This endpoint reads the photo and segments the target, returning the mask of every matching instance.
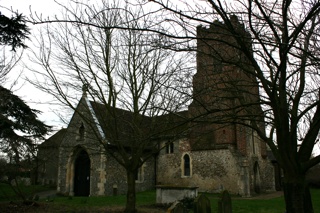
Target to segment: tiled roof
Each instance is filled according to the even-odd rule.
[[[107,140],[113,141],[117,140],[122,141],[140,141],[145,139],[148,140],[152,139],[156,140],[160,138],[172,136],[174,135],[176,137],[180,134],[184,134],[187,128],[187,111],[180,112],[176,113],[165,114],[160,116],[151,117],[139,114],[135,115],[134,113],[130,111],[112,107],[109,107],[102,104],[96,102],[90,101],[90,104],[99,123],[96,125],[100,126]],[[134,131],[140,131],[138,133]],[[133,138],[135,137],[141,137],[139,138]]]
[[[59,147],[65,135],[66,131],[67,130],[63,128],[57,132],[49,138],[44,141],[43,143],[38,146],[41,150],[41,148],[46,148]]]

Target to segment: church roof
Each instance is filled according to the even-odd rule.
[[[47,139],[42,143],[37,147],[39,148],[54,148],[59,147],[66,133],[66,129],[64,128],[62,128],[62,129],[58,131],[53,135]]]
[[[99,131],[101,131],[100,135],[107,139],[112,141],[116,140],[123,141],[131,141],[136,139],[132,137],[137,137],[137,135],[140,135],[140,140],[143,139],[149,140],[152,139],[157,140],[163,138],[171,137],[180,135],[184,134],[187,128],[187,116],[188,112],[186,111],[175,113],[170,113],[158,116],[151,117],[139,114],[135,114],[132,112],[127,110],[111,107],[106,106],[100,103],[90,101],[89,104],[92,109],[93,113],[93,118],[97,120],[97,124]],[[134,130],[140,131],[139,133],[135,133]]]

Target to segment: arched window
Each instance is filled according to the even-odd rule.
[[[254,167],[254,189],[257,194],[261,193],[261,187],[260,172],[259,166],[258,162],[255,162]]]
[[[191,171],[190,156],[187,154],[185,154],[183,157],[183,176],[189,176],[191,175]]]
[[[83,123],[81,123],[81,125],[79,129],[79,136],[80,140],[83,140],[84,138],[85,129]]]

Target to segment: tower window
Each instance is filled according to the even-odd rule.
[[[174,143],[172,142],[166,145],[166,152],[167,154],[174,153]]]

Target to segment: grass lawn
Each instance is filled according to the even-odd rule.
[[[278,197],[269,199],[249,198],[245,198],[233,197],[232,200],[232,205],[233,213],[284,213],[285,211],[285,203],[283,195],[282,197]],[[320,208],[319,204],[320,196],[320,189],[311,189],[313,204],[315,213],[320,213]],[[219,196],[210,194],[206,195],[208,196],[211,202],[211,208],[213,212],[217,212],[218,210],[218,204]]]
[[[92,207],[95,206],[99,207],[108,206],[125,206],[126,200],[126,195],[120,195],[116,196],[109,196],[103,197],[105,196],[97,197],[58,197],[54,198],[54,203],[62,204],[64,205],[68,205],[79,206],[79,205]],[[155,204],[156,200],[156,196],[155,191],[146,191],[148,192],[137,193],[137,205],[142,206]]]
[[[279,197],[277,198],[266,199],[252,198],[232,198],[232,208],[234,213],[284,213],[285,211],[284,197]],[[218,198],[216,197],[217,198],[212,198],[210,199],[213,212],[218,211]]]
[[[11,201],[17,199],[21,199],[19,198],[18,198],[11,186],[7,185],[9,184],[0,183],[0,202],[3,201]],[[28,196],[35,194],[35,193],[45,191],[51,190],[53,189],[46,186],[38,185],[29,186],[21,185],[19,187],[15,187],[16,190],[21,190],[22,194],[28,198]]]
[[[285,209],[284,198],[282,197],[267,199],[250,198],[246,199],[234,196],[232,199],[233,213],[284,213]],[[57,204],[71,205],[75,207],[80,205],[81,206],[95,206],[99,207],[108,206],[124,206],[126,200],[125,196],[121,195],[122,196],[98,197],[92,197],[88,198],[78,197],[74,197],[71,199],[64,197],[58,197],[53,201]],[[155,203],[155,191],[148,191],[150,192],[137,193],[137,205],[142,206],[151,205]],[[320,213],[320,206],[318,205],[320,197],[320,189],[312,189],[312,195],[315,213]],[[211,204],[212,212],[217,212],[218,206],[219,194],[205,194],[210,200]]]
[[[58,196],[52,199],[52,203],[45,200],[40,200],[39,204],[43,206],[37,210],[33,209],[29,211],[23,211],[26,212],[40,212],[45,210],[47,212],[121,212],[125,204],[126,199],[126,195],[120,195],[116,196],[96,197],[66,197]],[[285,213],[284,197],[278,197],[269,199],[257,198],[242,198],[235,196],[232,199],[232,205],[233,213]],[[166,212],[166,208],[157,206],[155,204],[156,196],[155,191],[146,191],[148,192],[137,193],[137,204],[139,211],[144,213],[151,212]],[[320,213],[320,205],[318,205],[320,197],[320,189],[311,189],[315,213]],[[219,196],[218,194],[205,194],[210,199],[212,211],[217,213]],[[39,186],[23,189],[29,193],[34,193],[34,192],[46,189],[40,186]],[[0,200],[4,201],[1,192],[5,190],[0,188]],[[9,194],[9,188],[5,193]],[[0,185],[1,188],[4,185]]]

